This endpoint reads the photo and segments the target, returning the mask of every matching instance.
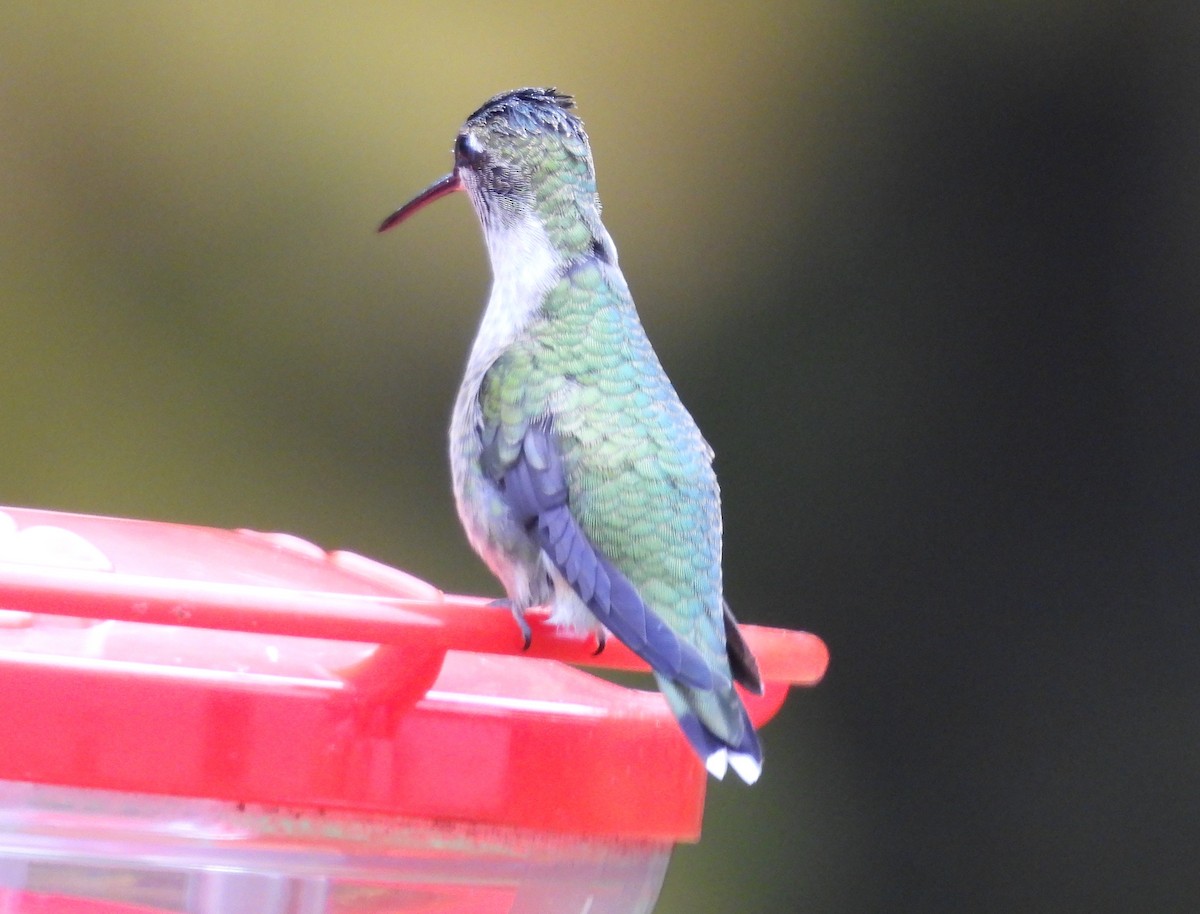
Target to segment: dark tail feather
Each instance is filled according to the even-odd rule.
[[[724,626],[726,638],[727,654],[734,680],[756,695],[763,695],[764,689],[756,659],[744,639],[728,602],[723,601]]]

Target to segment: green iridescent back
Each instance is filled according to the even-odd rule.
[[[536,321],[486,372],[480,394],[489,475],[515,462],[528,425],[548,418],[564,462],[572,512],[593,544],[630,579],[647,605],[680,634],[696,645],[710,662],[728,673],[722,634],[721,529],[719,494],[709,447],[675,393],[640,324],[631,298],[620,273],[591,258],[577,262],[548,294]]]

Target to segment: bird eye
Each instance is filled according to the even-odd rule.
[[[455,144],[455,157],[460,164],[475,165],[482,160],[484,152],[483,147],[475,137],[467,132],[458,135]]]

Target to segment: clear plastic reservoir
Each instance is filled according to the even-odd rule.
[[[129,905],[150,911],[196,914],[375,914],[409,912],[432,914],[640,914],[651,911],[665,873],[671,844],[548,836],[493,826],[406,824],[389,818],[271,809],[208,800],[170,798],[0,781],[0,911],[22,911],[20,898],[63,898],[95,901],[97,913],[118,910],[98,903]]]

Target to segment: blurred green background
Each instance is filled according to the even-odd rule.
[[[381,217],[449,168],[455,129],[485,97],[521,85],[555,85],[576,95],[593,141],[607,223],[658,353],[716,450],[725,499],[727,593],[743,620],[811,629],[829,641],[834,665],[820,688],[796,693],[765,735],[767,767],[759,786],[712,785],[703,842],[676,852],[658,912],[1200,910],[1200,692],[1198,658],[1200,374],[1197,370],[1200,6],[1073,2],[644,4],[208,3],[5,3],[0,19],[0,503],[289,532],[396,564],[453,591],[498,593],[456,526],[443,450],[449,408],[490,278],[479,231],[464,197],[442,203],[387,237],[372,234]]]

